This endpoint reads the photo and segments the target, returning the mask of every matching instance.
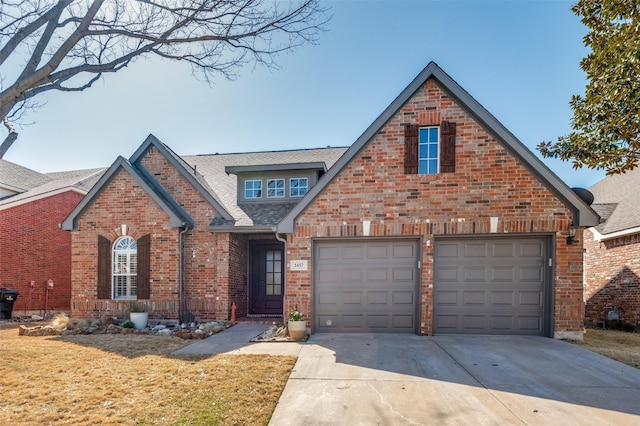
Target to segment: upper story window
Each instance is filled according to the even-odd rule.
[[[283,198],[285,193],[285,179],[269,179],[267,182],[267,198]]]
[[[112,293],[114,299],[135,299],[137,296],[137,241],[128,235],[117,240],[113,246],[112,267]]]
[[[439,128],[434,126],[435,127],[424,127],[419,129],[418,169],[418,174],[434,174],[438,173],[439,145]]]
[[[410,123],[404,125],[404,168],[405,174],[424,174],[451,173],[455,173],[456,155],[456,123],[449,121],[443,121],[438,125],[428,125],[422,126]]]
[[[254,199],[262,197],[262,180],[246,180],[245,183],[245,196],[244,194],[245,199]]]
[[[308,189],[308,178],[291,178],[290,181],[290,197],[302,197],[307,193]]]

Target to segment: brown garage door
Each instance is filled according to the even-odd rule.
[[[436,240],[434,264],[434,334],[505,334],[548,335],[550,323],[548,306],[549,288],[548,246],[548,239],[543,237],[531,238],[503,238],[496,237],[489,239],[469,239],[449,238]]]
[[[317,332],[406,332],[415,333],[417,329],[418,275],[419,244],[417,240],[369,240],[353,239],[349,240],[323,241],[314,243],[314,322]]]

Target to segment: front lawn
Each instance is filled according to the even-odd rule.
[[[295,362],[295,357],[284,357],[260,355],[220,355],[201,357],[172,357],[172,352],[192,342],[173,337],[134,335],[90,335],[38,337],[30,336],[18,336],[18,323],[0,328],[0,380],[2,392],[0,399],[0,424],[39,425],[233,425],[267,425]]]

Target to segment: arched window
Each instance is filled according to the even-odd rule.
[[[114,299],[137,299],[137,241],[128,235],[117,239],[113,246],[112,267],[112,293]]]

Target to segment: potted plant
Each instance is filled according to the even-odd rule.
[[[289,313],[288,328],[289,334],[291,338],[295,340],[299,340],[303,339],[306,335],[306,320],[303,314],[298,311],[292,311]]]
[[[142,304],[135,301],[130,303],[130,321],[134,324],[134,328],[139,330],[143,330],[147,326],[148,320],[148,312],[146,311],[146,307]]]

